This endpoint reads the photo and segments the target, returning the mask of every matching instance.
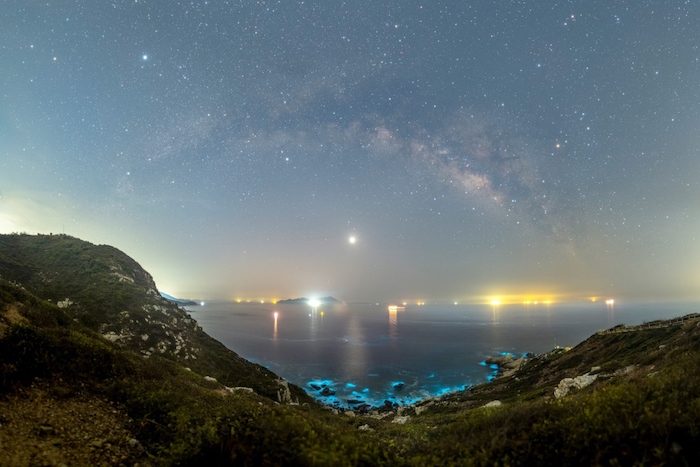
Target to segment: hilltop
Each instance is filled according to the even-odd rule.
[[[125,253],[108,246],[91,244],[69,236],[0,235],[0,465],[437,465],[536,465],[647,464],[698,465],[700,430],[700,318],[696,315],[633,327],[619,326],[596,334],[572,349],[558,349],[520,359],[502,358],[493,361],[504,370],[496,380],[408,407],[372,409],[365,414],[334,411],[318,404],[301,390],[264,368],[244,360],[207,335],[183,308],[162,298],[151,276]]]

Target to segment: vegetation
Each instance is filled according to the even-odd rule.
[[[276,375],[243,360],[188,322],[182,312],[153,293],[156,287],[149,275],[127,256],[111,247],[97,246],[66,236],[0,235],[0,465],[37,465],[64,462],[73,465],[115,464],[170,465],[698,465],[700,432],[700,321],[697,316],[678,323],[659,323],[656,328],[630,330],[622,327],[594,335],[570,351],[560,349],[532,358],[517,372],[485,384],[394,412],[352,417],[323,408],[290,384],[292,404],[279,403],[280,384]],[[165,330],[188,338],[194,360],[172,349],[149,352],[159,344],[152,322],[164,323],[161,313],[175,324]],[[120,435],[103,435],[84,421],[71,401],[87,406],[93,418],[124,427]],[[563,379],[595,374],[593,383],[558,399],[553,392]],[[70,427],[47,423],[48,413],[61,413],[62,425],[81,424],[80,438],[69,438]],[[16,442],[22,419],[34,420],[25,411],[35,411],[37,423],[24,432],[30,443]],[[112,341],[104,338],[106,332],[133,334],[135,338]],[[245,386],[254,390],[229,390],[225,387]],[[497,399],[502,405],[484,408],[487,403]],[[410,416],[404,424],[394,423],[401,416]]]

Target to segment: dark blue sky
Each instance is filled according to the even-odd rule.
[[[162,290],[186,297],[266,299],[330,294],[346,300],[486,300],[490,297],[575,299],[593,296],[639,299],[697,298],[700,284],[700,54],[700,5],[683,1],[571,1],[567,2],[359,1],[24,1],[3,1],[0,16],[0,232],[65,232],[96,243],[109,243],[129,253],[151,272]]]

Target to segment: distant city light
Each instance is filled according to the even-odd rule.
[[[605,301],[606,305],[614,305],[614,299],[609,299]]]
[[[491,305],[493,306],[497,306],[501,304],[500,300],[495,299],[491,301]]]
[[[318,300],[316,299],[312,299],[307,302],[312,308],[316,308],[320,306],[321,304],[322,303]]]
[[[351,244],[355,244],[357,242],[357,238],[355,236],[351,236],[348,238],[348,242]]]

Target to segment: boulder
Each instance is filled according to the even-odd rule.
[[[561,380],[559,384],[554,390],[554,396],[558,399],[567,396],[571,388],[581,389],[593,383],[598,377],[598,375],[591,375],[587,373],[586,374],[572,378],[565,378]]]
[[[483,406],[484,408],[495,407],[500,407],[502,404],[503,403],[499,400],[494,400],[489,402]]]

